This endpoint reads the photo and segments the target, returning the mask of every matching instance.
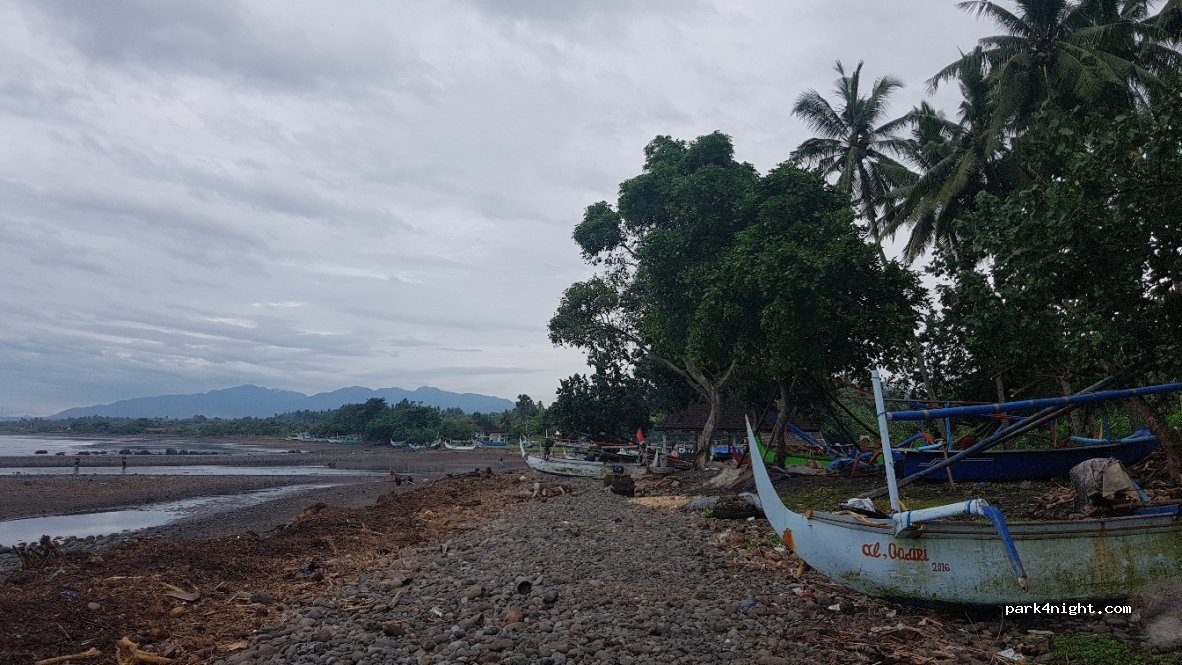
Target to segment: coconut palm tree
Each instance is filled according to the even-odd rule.
[[[920,175],[913,183],[895,190],[890,197],[896,203],[883,214],[883,224],[886,231],[892,234],[907,224],[911,224],[911,232],[902,257],[911,263],[933,244],[952,249],[957,242],[952,222],[971,205],[977,193],[983,191],[1003,191],[1028,180],[1009,156],[1007,136],[994,125],[990,88],[982,67],[962,68],[958,75],[962,96],[957,121],[953,122],[925,102],[911,111],[905,118],[913,129],[905,155],[908,161],[918,168]]]
[[[847,75],[841,62],[837,61],[834,68],[840,76],[835,82],[837,108],[812,88],[801,94],[794,103],[793,114],[803,119],[817,136],[804,141],[791,155],[795,161],[817,167],[827,175],[837,175],[837,187],[847,193],[866,222],[884,265],[888,262],[882,244],[884,231],[878,212],[890,206],[890,194],[914,183],[917,175],[891,156],[904,154],[911,147],[906,139],[895,134],[909,123],[906,117],[884,121],[888,99],[892,93],[904,85],[897,78],[887,75],[875,80],[867,96],[862,96],[860,89],[861,60],[852,73]],[[917,336],[913,336],[911,347],[921,382],[930,399],[936,399],[932,380]]]
[[[837,175],[836,186],[850,195],[861,215],[866,220],[871,235],[885,261],[881,246],[883,231],[880,227],[879,213],[888,193],[911,182],[916,176],[887,153],[898,153],[906,148],[906,141],[894,133],[906,126],[903,118],[883,121],[890,94],[904,85],[897,78],[887,75],[875,80],[867,96],[861,96],[860,77],[863,63],[859,62],[854,71],[847,75],[840,60],[834,67],[840,76],[835,82],[836,108],[817,91],[810,89],[800,95],[794,105],[792,113],[801,118],[817,136],[804,141],[791,155],[795,161],[820,168],[825,175]]]
[[[1068,109],[1080,106],[1128,107],[1141,91],[1157,86],[1156,72],[1176,61],[1170,49],[1156,48],[1165,32],[1148,19],[1148,0],[1014,0],[1014,12],[991,0],[970,0],[957,5],[972,14],[989,17],[1004,29],[1006,33],[979,39],[979,48],[936,73],[928,82],[933,90],[942,82],[959,77],[964,70],[984,66],[992,86],[994,125],[1020,127],[1046,102]]]

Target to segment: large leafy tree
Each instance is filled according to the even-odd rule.
[[[883,235],[879,215],[889,193],[911,182],[915,176],[895,159],[895,155],[906,148],[906,141],[897,134],[906,124],[906,118],[888,120],[885,116],[890,95],[904,84],[890,74],[873,81],[868,94],[863,95],[861,78],[862,62],[848,76],[840,60],[834,67],[840,76],[835,82],[835,105],[815,90],[807,90],[798,97],[793,108],[793,114],[802,119],[816,135],[802,143],[791,155],[798,162],[819,168],[826,176],[836,176],[836,186],[855,201],[873,239],[880,247]]]
[[[587,261],[603,268],[594,278],[569,286],[549,327],[552,342],[586,349],[591,363],[600,373],[627,371],[642,359],[660,363],[685,380],[712,409],[699,438],[699,451],[708,451],[724,388],[739,362],[741,322],[718,316],[714,305],[726,295],[718,291],[716,267],[744,223],[743,210],[760,176],[750,164],[735,162],[730,138],[718,132],[687,142],[660,135],[647,145],[643,173],[621,184],[616,206],[601,201],[589,207],[573,235]]]
[[[636,431],[648,423],[648,410],[643,398],[643,392],[639,382],[632,377],[598,372],[589,376],[578,374],[561,380],[556,399],[548,411],[548,422],[566,435],[575,436],[582,435],[598,440],[618,441],[630,439]]]
[[[1037,116],[1020,151],[1044,181],[1003,198],[982,194],[966,225],[954,283],[946,295],[948,328],[960,327],[977,386],[989,375],[1018,364],[1025,373],[1042,376],[1052,385],[1067,376],[1085,384],[1104,374],[1116,373],[1128,380],[1176,380],[1182,359],[1182,217],[1182,103],[1177,95],[1148,112],[1119,115],[1093,114],[1081,123],[1075,115],[1049,110]],[[1173,472],[1182,472],[1182,440],[1150,402],[1135,402],[1167,450]]]
[[[799,410],[826,398],[831,376],[854,372],[864,381],[867,367],[882,366],[894,368],[910,342],[921,291],[913,275],[894,262],[878,262],[875,247],[864,242],[856,226],[847,195],[826,185],[819,175],[785,163],[768,173],[760,182],[751,209],[751,224],[738,233],[734,247],[724,264],[726,272],[719,281],[730,296],[724,302],[736,316],[750,322],[745,329],[754,371],[776,386],[779,422],[773,431],[779,433],[785,417],[817,415]]]

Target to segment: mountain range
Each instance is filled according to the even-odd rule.
[[[515,403],[507,399],[471,393],[455,393],[425,386],[411,391],[399,388],[372,389],[355,386],[309,396],[298,392],[266,388],[253,385],[244,385],[200,394],[170,395],[123,400],[108,404],[71,408],[52,415],[50,420],[93,416],[142,418],[190,418],[198,415],[213,418],[270,417],[279,414],[305,410],[314,411],[332,410],[347,404],[362,403],[372,398],[383,398],[392,406],[403,399],[441,408],[459,408],[467,412],[495,413],[513,408]]]

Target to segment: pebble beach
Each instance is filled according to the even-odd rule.
[[[120,640],[175,663],[350,665],[460,663],[542,664],[603,663],[622,665],[677,663],[959,663],[1050,662],[1053,640],[1082,632],[1140,644],[1152,637],[1151,616],[1012,621],[995,611],[932,611],[861,596],[806,568],[776,540],[764,520],[714,520],[684,506],[688,496],[707,492],[703,474],[637,481],[637,499],[614,494],[600,481],[545,476],[491,456],[478,465],[475,457],[452,454],[453,469],[398,485],[370,476],[224,514],[109,538],[66,542],[62,553],[27,570],[9,571],[0,588],[0,663],[29,663],[93,649],[112,656]],[[281,477],[177,478],[163,490],[152,476],[4,479],[0,497],[19,496],[26,480],[75,499],[75,507],[154,500],[196,492],[229,491],[286,481]],[[347,452],[359,466],[380,464],[358,451]],[[60,630],[44,632],[21,617],[31,616]],[[5,510],[34,510],[35,502],[15,502]],[[84,482],[96,491],[70,492]]]

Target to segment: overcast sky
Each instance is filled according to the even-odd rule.
[[[718,129],[734,137],[738,157],[765,171],[786,159],[808,132],[789,112],[794,98],[808,87],[830,93],[836,58],[851,68],[863,58],[867,79],[891,72],[906,83],[890,111],[899,115],[926,97],[924,80],[994,29],[942,0],[593,0],[434,0],[430,2],[152,2],[0,2],[0,389],[0,415],[46,415],[67,407],[161,394],[192,393],[247,383],[312,393],[353,385],[414,388],[421,385],[514,398],[522,392],[550,404],[560,379],[585,369],[580,352],[551,346],[545,327],[566,286],[589,275],[570,236],[587,204],[614,199],[619,182],[639,174],[645,144],[660,133],[687,140]],[[953,115],[956,96],[941,89],[935,102]]]

